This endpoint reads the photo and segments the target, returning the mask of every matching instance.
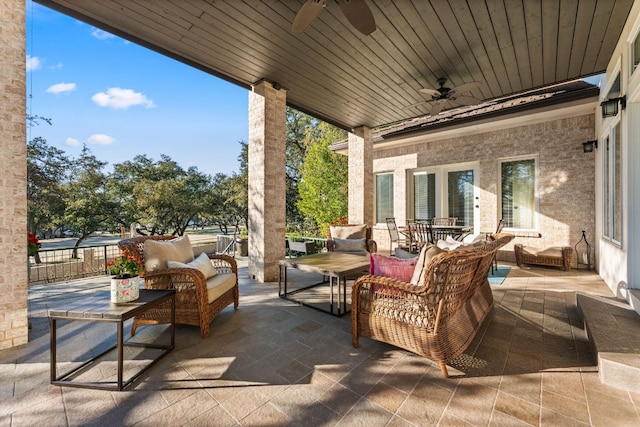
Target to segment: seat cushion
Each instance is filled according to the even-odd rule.
[[[541,256],[554,257],[561,258],[563,257],[562,248],[560,247],[550,247],[543,250],[537,252],[537,256]]]
[[[206,284],[207,286],[208,300],[209,304],[210,304],[217,299],[226,292],[233,288],[236,282],[236,275],[233,273],[222,273],[214,276],[207,280]]]
[[[218,274],[216,269],[213,266],[210,259],[206,253],[202,253],[192,261],[188,263],[184,263],[176,261],[171,260],[167,261],[168,268],[193,268],[198,270],[202,272],[206,280]]]
[[[148,239],[144,241],[144,257],[145,261],[144,265],[145,271],[154,271],[168,268],[167,263],[170,260],[185,263],[190,262],[194,260],[193,250],[187,234],[178,238],[164,241]]]
[[[331,239],[366,239],[367,224],[362,225],[344,226],[330,226]]]
[[[370,254],[370,274],[392,278],[403,281],[408,283],[411,280],[418,258],[406,259],[399,259],[394,257],[390,257],[378,254]]]
[[[344,239],[338,238],[334,238],[334,251],[339,252],[366,252],[367,248],[365,238]]]

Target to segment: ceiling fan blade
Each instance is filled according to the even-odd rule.
[[[336,0],[343,14],[353,27],[365,35],[368,35],[377,29],[375,19],[369,7],[364,0]]]
[[[439,114],[442,110],[444,106],[444,103],[438,102],[436,102],[432,107],[430,111],[430,115],[433,116],[435,116]]]
[[[292,34],[300,34],[304,32],[317,17],[325,5],[327,0],[307,0],[298,11],[293,22],[291,30]]]
[[[459,93],[467,92],[475,89],[482,85],[482,83],[481,82],[477,82],[473,82],[465,83],[456,87],[452,88],[450,92],[454,92]]]
[[[457,96],[459,97],[455,97],[455,101],[460,104],[463,105],[475,105],[480,103],[481,101],[478,99],[473,97],[465,96]]]
[[[423,88],[419,90],[420,93],[434,97],[439,97],[441,94],[438,90],[426,88]]]

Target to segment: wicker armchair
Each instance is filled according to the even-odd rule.
[[[145,271],[141,276],[145,279],[145,289],[176,289],[176,323],[196,326],[200,327],[202,337],[206,338],[209,334],[210,322],[226,307],[232,303],[237,310],[239,299],[237,262],[233,258],[227,255],[207,254],[220,277],[225,273],[235,275],[235,285],[209,303],[207,284],[203,273],[193,268],[171,268],[155,271]],[[135,317],[130,334],[134,336],[137,326],[170,322],[170,306],[166,305],[146,311],[143,315]],[[121,250],[134,254],[139,254],[144,262],[144,241],[149,240],[170,240],[177,237],[164,235],[162,236],[142,236],[122,240],[117,244]]]
[[[359,347],[359,337],[366,337],[395,345],[438,362],[444,377],[449,377],[446,364],[461,354],[469,345],[493,306],[493,298],[488,279],[488,275],[495,252],[514,238],[513,234],[496,235],[496,240],[468,249],[459,249],[438,254],[423,268],[426,279],[424,285],[417,285],[386,277],[369,275],[362,276],[353,284],[352,301],[352,338],[354,347]]]
[[[332,237],[332,229],[340,232],[340,236],[345,239],[356,239],[365,238],[366,251],[370,253],[377,253],[377,243],[372,238],[372,229],[366,225],[356,224],[347,224],[345,225],[328,226],[326,231],[327,245],[327,250],[331,252],[336,251],[336,245],[334,239],[339,238],[338,235]],[[354,229],[353,233],[348,230]],[[365,234],[360,234],[363,230]]]

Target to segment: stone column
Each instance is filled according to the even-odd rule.
[[[286,90],[273,88],[276,85],[262,80],[254,86],[253,91],[249,93],[249,124],[248,169],[249,186],[248,193],[249,215],[249,276],[261,282],[278,280],[278,260],[285,257],[286,188],[285,183],[286,112]]]
[[[27,213],[26,178],[26,125],[25,120],[26,100],[25,13],[25,1],[0,0],[0,81],[0,169],[2,173],[0,179],[0,350],[28,343],[27,282],[28,278],[27,263]]]
[[[357,127],[353,133],[348,134],[348,178],[349,182],[348,203],[348,215],[349,223],[374,225],[374,192],[373,159],[372,129],[366,127]]]

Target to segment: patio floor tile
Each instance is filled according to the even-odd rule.
[[[590,347],[576,305],[576,291],[610,297],[610,292],[596,274],[539,267],[518,268],[513,265],[504,283],[492,286],[496,306],[465,353],[449,364],[450,378],[442,378],[438,365],[419,356],[383,343],[362,338],[358,349],[351,347],[351,316],[337,318],[277,297],[277,283],[256,283],[248,278],[246,264],[240,264],[240,309],[226,308],[212,323],[210,336],[202,340],[198,327],[177,326],[176,349],[147,372],[128,391],[116,392],[53,386],[49,384],[49,343],[47,309],[67,299],[105,289],[104,277],[30,288],[30,342],[20,348],[0,350],[0,426],[150,425],[221,426],[450,426],[640,425],[640,396],[601,384]],[[58,356],[61,368],[91,355],[116,335],[111,324],[59,323],[60,350]],[[108,354],[97,369],[82,374],[96,378],[112,378],[116,369],[113,356]],[[152,340],[167,327],[139,327],[135,340]],[[292,271],[289,278],[302,284],[318,280]],[[130,357],[143,357],[139,350],[126,349]],[[636,328],[637,322],[622,322],[622,327]],[[634,329],[629,336],[640,336]]]

